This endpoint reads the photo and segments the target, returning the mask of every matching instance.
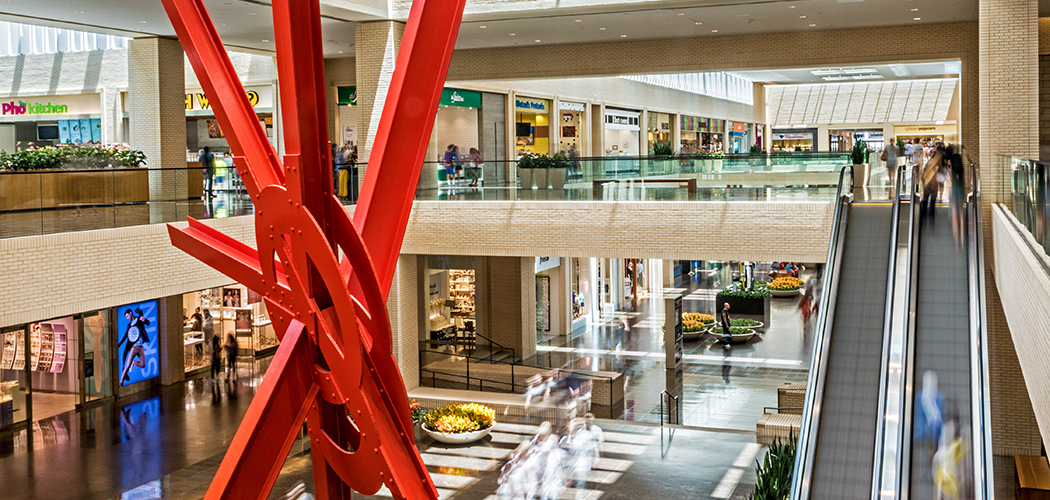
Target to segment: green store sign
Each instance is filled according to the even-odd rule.
[[[480,92],[459,89],[445,88],[442,93],[440,101],[440,105],[447,106],[452,106],[476,108],[482,108],[482,97]]]
[[[356,86],[344,86],[340,87],[337,87],[338,105],[356,105],[357,101]]]

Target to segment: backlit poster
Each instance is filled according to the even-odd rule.
[[[68,120],[69,138],[69,142],[74,143],[81,143],[81,137],[80,120]],[[60,128],[60,138],[61,136],[61,126]]]
[[[80,119],[81,142],[87,143],[92,141],[91,130],[91,119]]]
[[[118,312],[119,316],[117,324],[118,338],[117,352],[120,371],[118,378],[118,385],[123,386],[150,379],[159,375],[157,301],[151,300],[119,307]]]
[[[58,120],[59,133],[59,137],[60,143],[66,144],[71,142],[70,135],[70,128],[68,120]]]
[[[101,143],[102,140],[101,135],[101,119],[90,119],[91,141],[97,143]]]

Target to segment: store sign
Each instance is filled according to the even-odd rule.
[[[515,106],[518,111],[529,112],[546,112],[548,108],[548,101],[546,100],[523,98],[519,97],[515,99]]]
[[[0,106],[0,114],[7,115],[44,114],[63,114],[68,112],[68,106],[59,104],[32,102],[18,101],[5,102]]]
[[[743,122],[733,122],[733,135],[742,135],[746,133],[746,124]]]
[[[957,131],[957,125],[909,125],[907,126],[894,126],[894,133],[897,135],[925,135],[948,134],[955,134]]]
[[[567,101],[559,101],[559,110],[571,111],[584,112],[586,108],[586,105],[582,103],[571,102]]]
[[[0,102],[0,116],[13,117],[23,117],[45,115],[78,114],[96,114],[100,112],[100,103],[98,94],[83,94],[81,95],[45,96],[37,97],[14,97],[5,102]]]
[[[258,107],[268,108],[272,106],[272,87],[261,87],[263,88],[246,89],[246,95],[253,108]],[[202,91],[186,93],[185,100],[186,110],[206,110],[210,109],[210,100]]]
[[[356,86],[342,86],[337,88],[337,101],[338,105],[356,105],[357,101]]]
[[[560,257],[535,257],[535,272],[537,273],[560,266]]]
[[[773,140],[812,140],[814,134],[810,133],[787,133],[783,134],[773,134]]]
[[[481,109],[482,105],[482,96],[480,92],[458,89],[444,88],[440,101],[440,105],[445,106],[451,106],[475,108]]]
[[[606,128],[617,130],[639,130],[639,113],[627,111],[613,110],[607,110],[605,118]]]

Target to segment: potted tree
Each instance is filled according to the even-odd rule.
[[[565,154],[561,153],[556,153],[552,158],[549,174],[552,189],[557,190],[563,190],[565,184],[567,169],[569,166],[569,160]]]
[[[533,171],[536,162],[535,160],[536,156],[530,153],[526,153],[520,157],[517,162],[517,167],[521,182],[521,189],[533,189]]]
[[[870,165],[867,161],[868,157],[868,147],[865,141],[855,138],[853,147],[850,154],[853,163],[854,173],[854,178],[860,181],[857,185],[862,188],[867,187],[868,183],[869,171]]]

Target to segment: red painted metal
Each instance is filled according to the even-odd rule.
[[[437,499],[436,489],[415,445],[404,384],[391,351],[391,332],[385,304],[463,10],[465,0],[416,0],[410,13],[365,177],[363,190],[353,221],[332,192],[330,145],[328,141],[319,2],[315,0],[274,0],[272,4],[286,154],[280,159],[264,133],[201,0],[161,0],[234,152],[235,162],[256,209],[256,245],[254,249],[192,218],[186,228],[168,225],[172,244],[262,295],[282,343],[208,491],[206,499],[267,497],[304,419],[309,430],[317,498],[350,499],[351,489],[370,495],[385,485],[396,498]]]

